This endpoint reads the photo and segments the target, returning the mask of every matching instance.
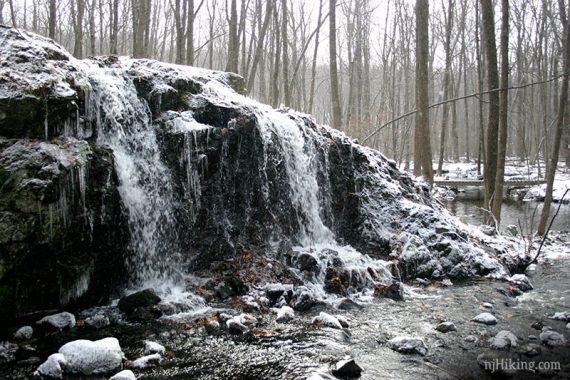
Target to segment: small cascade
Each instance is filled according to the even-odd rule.
[[[98,143],[108,145],[114,152],[116,170],[120,183],[119,191],[123,202],[127,210],[130,233],[128,268],[133,287],[138,288],[167,283],[175,285],[180,278],[179,270],[181,265],[179,242],[175,226],[175,203],[170,172],[162,162],[148,105],[138,97],[132,80],[128,77],[124,68],[101,68],[93,64],[88,66],[90,83],[90,89],[86,97],[89,118],[96,124]]]

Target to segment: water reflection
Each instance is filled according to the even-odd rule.
[[[509,225],[515,225],[522,228],[525,233],[532,231],[536,231],[543,207],[543,202],[526,202],[510,199],[505,199],[501,212],[501,221],[502,229]],[[486,212],[481,209],[483,196],[481,189],[468,189],[464,192],[460,193],[454,200],[444,202],[445,205],[452,214],[458,216],[462,222],[478,225],[483,223]],[[570,204],[562,205],[559,213],[554,222],[552,230],[559,231],[570,230]],[[551,205],[550,218],[554,215],[559,205],[555,203]]]

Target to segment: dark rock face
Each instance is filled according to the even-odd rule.
[[[212,263],[230,263],[248,251],[253,270],[220,270],[226,288],[212,289],[221,299],[245,292],[248,286],[232,277],[237,272],[273,282],[321,281],[329,293],[346,294],[389,281],[390,275],[377,259],[392,260],[395,275],[443,278],[504,271],[499,262],[468,242],[466,232],[449,220],[448,214],[431,200],[428,190],[397,169],[395,164],[377,152],[362,146],[336,130],[316,124],[310,116],[287,110],[274,110],[239,95],[243,90],[243,80],[235,75],[150,61],[108,57],[77,61],[52,40],[0,26],[0,169],[0,309],[4,318],[61,306],[80,297],[99,302],[120,285],[127,268],[139,281],[152,274],[163,279],[173,265],[177,271],[210,271]],[[297,310],[317,302],[308,294],[298,294]],[[325,246],[330,242],[336,247],[351,245],[350,250],[340,253]]]

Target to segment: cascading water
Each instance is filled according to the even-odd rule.
[[[113,150],[116,171],[118,175],[120,184],[119,191],[124,205],[128,212],[128,222],[130,233],[129,249],[130,253],[127,263],[132,287],[136,289],[151,287],[158,291],[165,301],[178,305],[183,309],[203,306],[203,300],[184,291],[183,278],[188,275],[181,271],[183,261],[180,250],[180,241],[176,231],[176,204],[173,194],[171,174],[162,161],[158,144],[148,105],[138,97],[136,89],[131,78],[127,75],[128,60],[121,60],[122,67],[116,69],[99,67],[95,65],[88,65],[88,75],[90,82],[87,97],[88,116],[96,125],[98,143],[107,145]]]

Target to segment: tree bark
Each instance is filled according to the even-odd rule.
[[[486,141],[486,160],[484,170],[485,193],[484,198],[484,208],[487,209],[491,206],[491,201],[495,195],[495,182],[497,167],[498,134],[499,118],[499,92],[491,92],[489,95],[489,110]],[[497,52],[495,38],[494,13],[493,4],[493,0],[481,0],[482,20],[482,27],[486,52],[488,89],[493,90],[499,88],[499,82],[497,62]]]
[[[48,30],[48,34],[49,38],[54,39],[55,37],[55,26],[57,21],[57,17],[56,0],[50,0],[49,5],[49,13]]]
[[[332,126],[336,129],[341,129],[342,119],[342,115],[340,103],[339,86],[337,63],[336,31],[336,0],[329,0],[329,60],[330,70],[331,92],[332,114]]]
[[[416,16],[416,106],[418,111],[416,115],[415,140],[415,148],[419,150],[419,163],[415,163],[414,171],[416,171],[416,166],[421,163],[421,172],[427,182],[431,185],[433,182],[433,170],[429,126],[429,104],[428,85],[429,37],[429,4],[428,0],[416,0],[416,6],[415,8]]]
[[[225,71],[237,73],[238,72],[239,50],[238,20],[237,9],[237,0],[231,0],[231,6],[229,23],[228,54],[228,59]]]
[[[509,66],[508,55],[509,33],[509,0],[501,0],[502,18],[500,41],[501,67],[501,82],[499,119],[498,151],[497,154],[497,167],[495,181],[495,195],[493,199],[492,212],[497,222],[500,223],[501,217],[501,209],[503,197],[503,191],[506,153],[507,147],[508,123],[508,84]]]

